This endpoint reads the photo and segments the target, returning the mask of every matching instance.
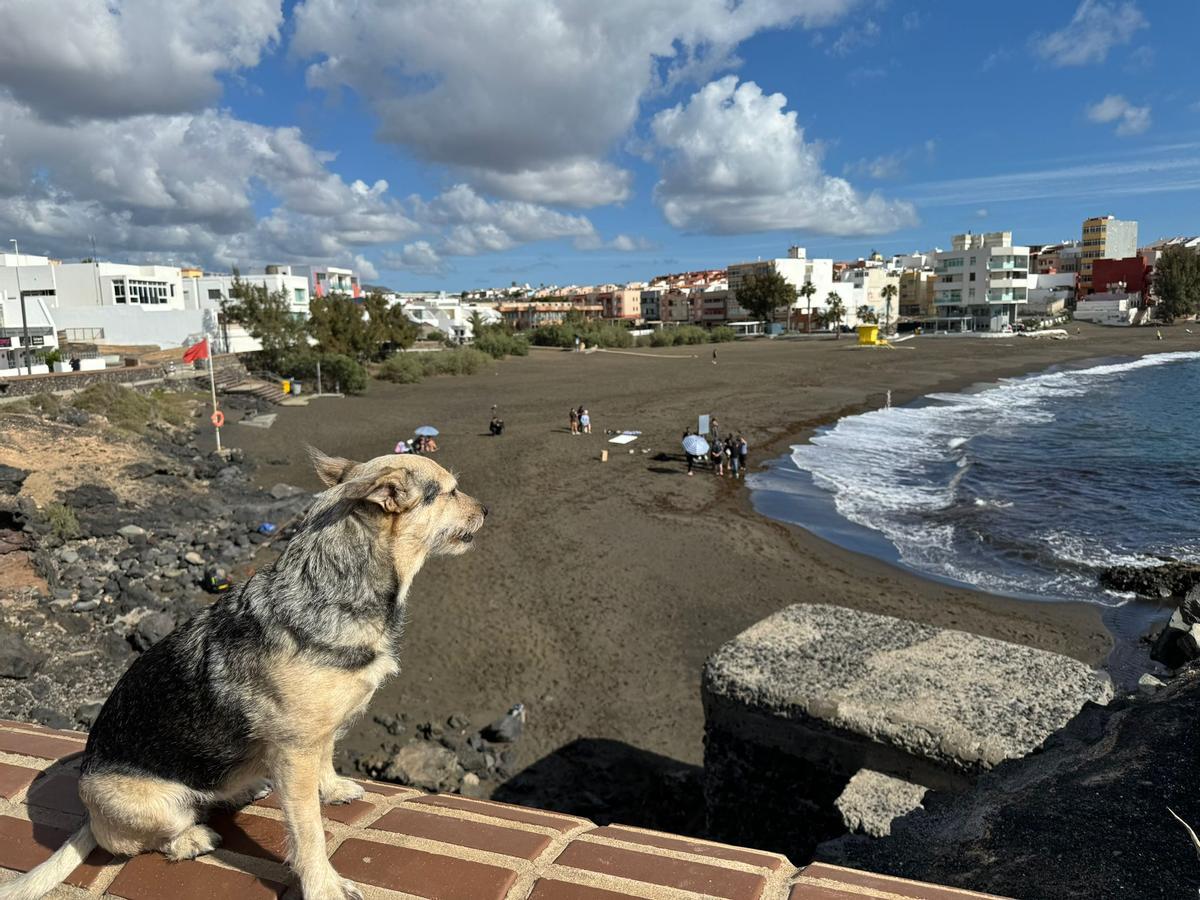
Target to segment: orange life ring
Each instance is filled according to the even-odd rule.
[[[218,428],[223,426],[225,419],[223,412],[218,409],[211,414],[211,421],[214,426]]]

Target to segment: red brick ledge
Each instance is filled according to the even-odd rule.
[[[367,900],[422,898],[429,900],[718,900],[959,900],[988,896],[818,864],[799,869],[781,855],[622,826],[598,827],[587,819],[450,795],[433,796],[393,785],[363,781],[366,797],[347,805],[324,808],[328,848],[336,870],[359,883]],[[223,836],[221,848],[195,861],[170,863],[157,853],[123,860],[97,849],[50,898],[120,897],[129,900],[248,898],[279,898],[291,879],[282,861],[287,833],[277,804],[269,797],[237,812],[216,814],[208,823]],[[84,735],[0,720],[0,884],[46,859],[77,826],[84,814],[75,789]]]

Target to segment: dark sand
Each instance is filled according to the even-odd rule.
[[[1101,662],[1112,644],[1096,608],[1079,604],[1021,602],[934,583],[755,514],[744,485],[701,472],[685,478],[678,439],[699,413],[714,412],[724,428],[745,431],[752,449],[751,468],[783,453],[817,426],[880,405],[890,388],[895,403],[1070,361],[1200,348],[1200,340],[1172,327],[1158,343],[1153,329],[1121,330],[1085,326],[1068,340],[919,338],[890,349],[856,349],[853,340],[761,341],[722,345],[714,367],[710,347],[589,354],[534,350],[528,358],[502,361],[473,377],[441,377],[410,387],[374,382],[364,397],[314,400],[308,408],[283,408],[270,431],[228,425],[224,437],[257,461],[287,458],[288,464],[261,465],[257,478],[266,486],[283,480],[316,490],[303,445],[360,460],[385,453],[417,426],[431,423],[442,431],[438,461],[459,473],[463,487],[489,504],[491,516],[471,555],[430,563],[413,586],[402,674],[379,692],[371,709],[438,721],[457,711],[483,725],[518,700],[530,714],[517,759],[524,766],[579,738],[607,739],[692,764],[702,760],[701,665],[719,645],[756,621],[795,601],[834,603],[970,631]],[[583,403],[592,413],[595,434],[575,437],[568,434],[568,408]],[[345,744],[374,750],[381,733],[368,716],[348,735]],[[642,429],[634,454],[606,442],[603,429]],[[497,404],[508,429],[501,439],[486,434],[492,404]]]

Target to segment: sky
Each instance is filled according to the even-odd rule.
[[[21,251],[74,259],[90,255],[93,239],[101,259],[200,265],[211,270],[306,262],[353,266],[371,283],[412,290],[644,280],[658,274],[784,255],[790,245],[840,259],[945,246],[954,232],[1011,230],[1018,244],[1077,238],[1083,217],[1108,214],[1140,221],[1139,240],[1200,232],[1200,3],[1163,0],[1015,0],[1003,5],[926,0],[157,0],[0,0],[0,238],[19,240]]]

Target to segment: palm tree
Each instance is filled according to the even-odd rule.
[[[872,306],[864,304],[857,308],[857,317],[860,322],[871,324],[878,322],[878,316],[875,310]]]
[[[827,313],[829,320],[833,322],[835,333],[835,339],[840,339],[840,333],[841,321],[846,312],[845,307],[839,294],[835,290],[828,293],[826,300]]]
[[[884,331],[887,332],[890,326],[891,316],[891,308],[892,300],[897,296],[897,286],[893,283],[888,283],[882,288],[881,295],[886,302],[886,309],[884,323]]]
[[[812,296],[816,293],[816,288],[810,281],[806,281],[797,292],[800,296],[804,297],[807,302],[807,316],[806,333],[811,333],[812,315]]]

